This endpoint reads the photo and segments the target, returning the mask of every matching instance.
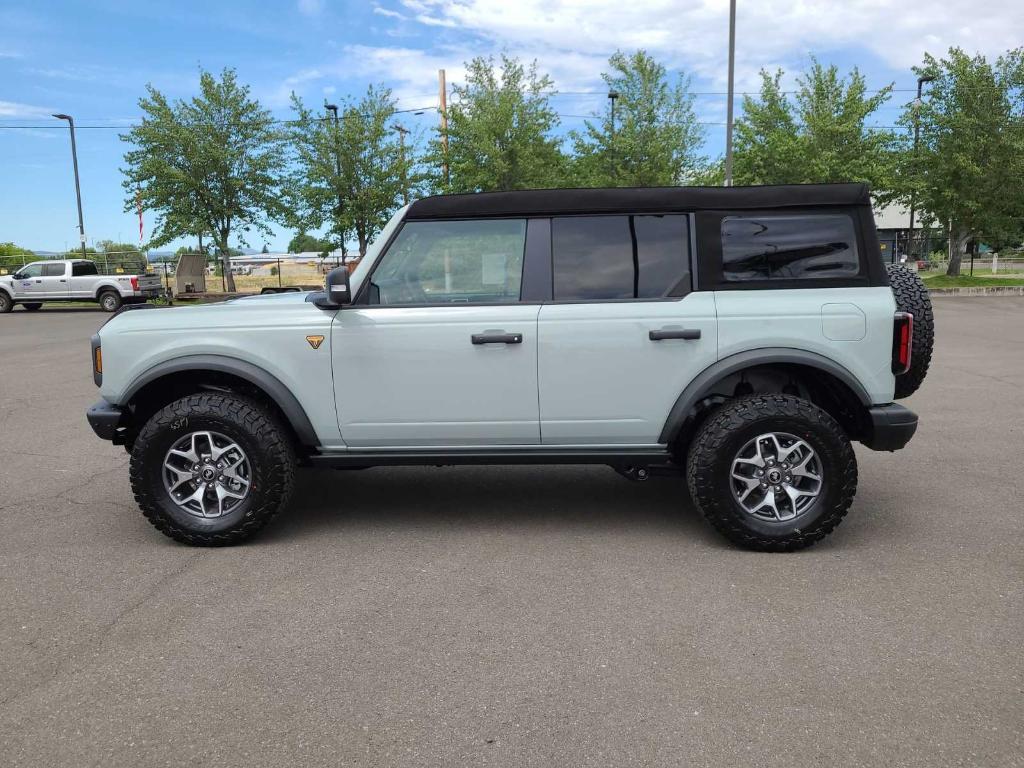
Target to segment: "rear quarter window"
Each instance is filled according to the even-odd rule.
[[[847,214],[802,214],[788,215],[725,216],[721,224],[722,262],[722,279],[727,283],[753,281],[842,279],[855,277],[861,272],[854,221]]]

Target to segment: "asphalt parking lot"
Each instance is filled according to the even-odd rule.
[[[701,522],[673,477],[632,484],[605,468],[416,468],[303,472],[291,511],[250,545],[222,550],[189,549],[162,537],[138,513],[129,490],[125,452],[93,437],[83,412],[97,397],[89,371],[88,338],[107,316],[94,310],[15,311],[0,320],[0,763],[13,766],[169,765],[596,766],[661,765],[1023,765],[1024,747],[1022,546],[1024,299],[937,299],[938,348],[928,382],[907,404],[922,416],[918,436],[901,454],[879,454],[858,448],[861,486],[851,514],[834,535],[810,551],[768,556],[734,550]]]

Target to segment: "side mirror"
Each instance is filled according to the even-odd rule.
[[[11,275],[12,280],[20,280],[24,279],[24,278],[20,272],[16,272]]]
[[[336,310],[347,304],[352,304],[352,299],[350,285],[350,277],[347,267],[339,266],[328,273],[325,278],[325,286],[324,291],[311,294],[308,300],[315,304],[319,308],[327,310]]]

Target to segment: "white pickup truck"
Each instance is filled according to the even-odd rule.
[[[0,275],[0,314],[11,311],[16,304],[20,304],[27,310],[38,310],[44,302],[61,301],[97,301],[103,310],[113,313],[125,303],[138,303],[159,295],[161,288],[160,275],[142,272],[137,274],[100,274],[95,262],[79,260],[50,260],[35,262],[20,268],[11,275]]]

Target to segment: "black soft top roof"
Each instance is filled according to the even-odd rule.
[[[411,220],[505,216],[542,216],[560,214],[685,211],[789,208],[790,207],[871,205],[867,184],[859,183],[730,187],[660,187],[626,188],[548,189],[433,196],[413,202],[405,218]]]

